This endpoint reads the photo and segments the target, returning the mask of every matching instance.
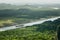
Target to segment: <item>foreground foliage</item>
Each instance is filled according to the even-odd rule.
[[[60,19],[54,21],[53,22],[51,21],[47,21],[41,24],[30,26],[29,26],[25,28],[21,28],[7,31],[1,32],[0,33],[0,40],[55,40],[57,35],[56,34],[56,30],[58,26],[59,28],[60,24]]]

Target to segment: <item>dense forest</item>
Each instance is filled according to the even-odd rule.
[[[20,28],[6,31],[2,32],[0,32],[0,40],[56,40],[57,38],[57,33],[58,29],[60,26],[60,18],[54,21],[47,21],[41,24],[30,26],[25,27],[27,28]]]
[[[60,16],[60,11],[58,10],[32,10],[25,8],[17,10],[7,10],[9,9],[4,10],[0,10],[0,19],[2,17],[6,18],[4,17],[10,17],[23,18],[30,18],[28,19],[33,18],[38,18],[36,19],[41,18],[42,18],[50,16]]]

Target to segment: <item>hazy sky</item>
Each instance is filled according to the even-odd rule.
[[[53,3],[60,3],[60,0],[0,0],[0,3],[4,3],[15,4],[27,4],[27,3],[31,4],[38,3],[36,4],[41,4],[48,3],[46,4]]]

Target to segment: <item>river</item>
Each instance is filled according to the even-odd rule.
[[[20,28],[28,26],[36,25],[37,24],[41,24],[46,21],[53,21],[59,18],[60,18],[60,15],[59,17],[49,18],[50,19],[41,20],[29,23],[22,24],[22,26],[18,25],[11,26],[7,27],[0,28],[0,31],[12,30],[13,29]]]

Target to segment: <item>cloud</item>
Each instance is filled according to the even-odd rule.
[[[0,0],[0,3],[5,3],[16,4],[20,3],[21,4],[32,3],[38,3],[36,4],[45,3],[60,3],[60,0]]]

